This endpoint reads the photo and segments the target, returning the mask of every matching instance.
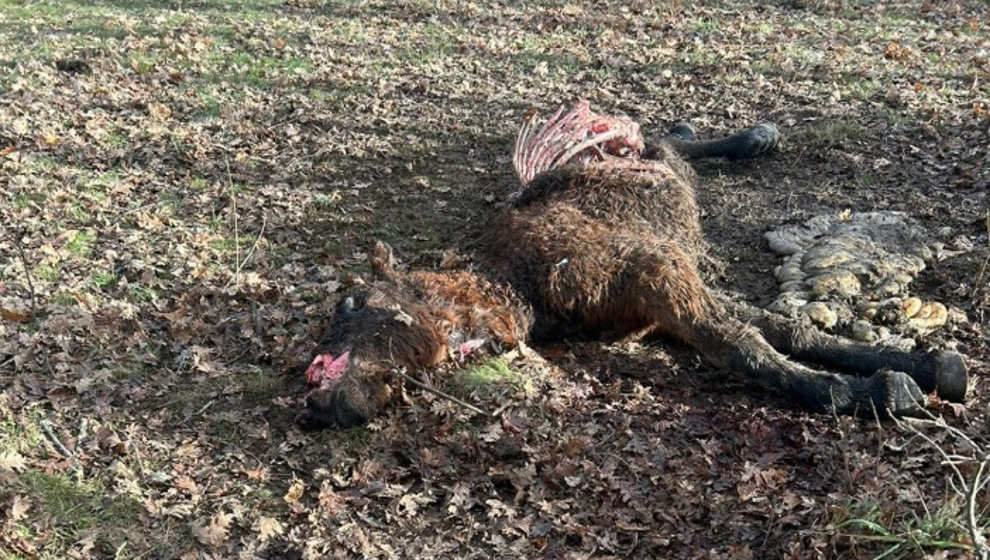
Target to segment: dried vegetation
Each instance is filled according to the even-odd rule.
[[[989,265],[990,8],[982,1],[873,2],[853,0],[683,2],[217,1],[0,1],[0,547],[0,558],[760,558],[959,557],[974,548],[967,518],[987,526],[988,491],[975,493],[975,507],[949,483],[978,474],[973,460],[948,468],[932,442],[954,457],[981,457],[942,426],[919,425],[930,444],[907,428],[791,411],[700,365],[691,353],[669,345],[578,344],[539,349],[549,362],[519,353],[469,371],[425,380],[496,415],[489,419],[418,388],[366,429],[303,435],[292,423],[304,383],[295,373],[326,322],[339,286],[367,270],[369,239],[381,237],[419,265],[434,265],[515,187],[508,156],[516,127],[530,105],[545,111],[564,100],[587,96],[606,112],[626,111],[649,131],[689,118],[700,131],[729,131],[762,119],[776,121],[788,143],[772,159],[700,165],[704,228],[723,266],[712,281],[767,304],[775,297],[775,257],[760,244],[767,228],[840,211],[900,210],[934,229],[947,227],[973,240],[972,250],[920,272],[914,291],[965,312],[970,320],[936,332],[928,342],[951,341],[972,360],[973,396],[966,411],[945,406],[935,411],[987,450]]]

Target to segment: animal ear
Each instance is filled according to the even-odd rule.
[[[392,247],[386,243],[379,240],[374,245],[370,259],[370,264],[375,275],[382,278],[390,278],[394,276],[396,272],[395,268],[397,263]]]

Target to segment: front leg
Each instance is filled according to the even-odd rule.
[[[760,123],[724,138],[712,140],[698,140],[693,129],[685,123],[679,123],[667,135],[660,139],[660,143],[666,143],[685,159],[693,159],[723,157],[733,160],[752,158],[771,151],[776,148],[780,141],[780,133],[773,123]],[[649,159],[657,158],[662,150],[657,145],[647,145],[643,157]]]

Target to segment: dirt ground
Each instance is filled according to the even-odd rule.
[[[342,1],[295,0],[102,2],[0,0],[0,559],[59,558],[967,558],[975,548],[959,480],[977,477],[976,462],[947,465],[939,451],[973,457],[990,450],[987,377],[990,372],[990,6],[984,1],[735,0],[690,2]],[[584,97],[599,111],[627,113],[656,135],[686,119],[704,136],[726,133],[762,119],[777,122],[785,143],[763,160],[699,163],[704,227],[718,262],[710,282],[763,305],[774,297],[773,257],[761,237],[769,228],[843,210],[900,209],[970,249],[926,268],[914,291],[963,311],[968,319],[921,340],[922,345],[954,348],[968,357],[973,383],[965,408],[934,402],[930,411],[957,429],[810,414],[705,366],[692,352],[665,341],[628,345],[576,342],[509,354],[455,371],[423,372],[421,378],[491,413],[485,417],[415,387],[366,428],[303,434],[292,422],[304,390],[302,371],[343,287],[368,272],[367,253],[374,239],[386,240],[413,266],[438,266],[518,187],[508,158],[517,127],[530,107],[545,112]],[[975,526],[990,525],[990,491],[984,488],[972,499]]]

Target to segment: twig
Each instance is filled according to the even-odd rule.
[[[216,399],[212,399],[209,401],[198,410],[190,416],[187,420],[189,420],[204,413],[205,411],[215,403]]]
[[[246,254],[244,258],[237,267],[235,274],[238,274],[248,262],[257,248],[263,235],[264,235],[267,223],[267,215],[262,215],[263,221],[259,232],[252,246]],[[227,281],[228,287],[233,278]]]
[[[451,401],[464,407],[476,413],[486,416],[491,416],[489,413],[477,407],[449,394],[434,388],[410,376],[400,369],[396,367],[393,371],[404,379],[425,390],[438,396]]]
[[[966,499],[966,524],[972,543],[972,549],[978,560],[990,560],[990,548],[977,518],[977,496],[989,479],[983,479],[984,472],[990,462],[990,453],[985,453],[979,445],[961,430],[947,424],[941,416],[937,418],[928,411],[924,411],[929,418],[899,420],[894,418],[895,424],[921,438],[938,452],[943,458],[942,464],[948,465],[960,485],[954,483],[952,477],[948,479],[954,491]],[[974,450],[975,456],[967,457],[949,453],[932,438],[913,425],[915,423],[943,429]],[[967,481],[959,467],[962,463],[978,463],[977,473],[971,481]]]
[[[24,269],[25,277],[29,291],[31,306],[31,312],[32,316],[36,314],[37,307],[36,302],[36,297],[31,274],[25,252],[22,245],[13,233],[8,233],[8,237],[14,245],[18,252]]]
[[[985,458],[979,465],[977,472],[971,484],[967,497],[967,524],[970,531],[974,548],[980,560],[987,560],[990,556],[990,548],[987,547],[986,539],[982,533],[977,520],[977,505],[976,500],[978,492],[982,488],[984,481],[980,481],[987,466],[987,459]]]
[[[250,259],[257,248],[262,237],[265,231],[267,223],[267,215],[262,214],[263,221],[259,232],[255,239],[255,240],[251,247],[240,264],[239,269],[243,269],[243,268],[247,263]]]
[[[43,433],[50,442],[51,442],[58,452],[67,458],[74,459],[75,457],[73,453],[63,444],[55,434],[50,423],[46,420],[40,420],[39,425]]]
[[[225,155],[225,160],[228,182],[228,189],[230,193],[232,207],[234,227],[235,245],[235,285],[239,285],[241,267],[239,253],[239,237],[238,222],[237,201],[236,192],[234,191],[232,177],[229,164],[229,160]]]

